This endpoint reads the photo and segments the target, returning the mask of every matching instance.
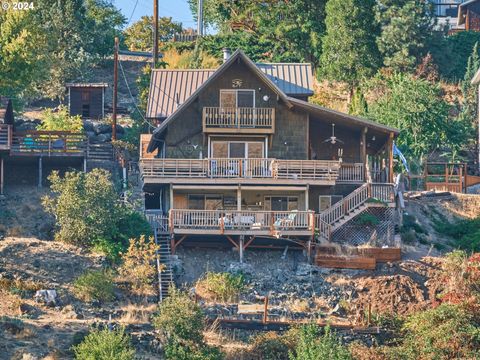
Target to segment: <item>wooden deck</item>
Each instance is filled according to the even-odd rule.
[[[219,183],[232,183],[251,182],[261,184],[278,183],[287,184],[297,184],[306,183],[310,184],[333,185],[339,176],[340,165],[339,161],[315,160],[300,160],[256,159],[233,159],[229,158],[207,159],[167,159],[141,159],[140,166],[143,179],[145,183],[164,183],[179,182],[186,183],[204,183],[205,179],[209,179]]]
[[[243,235],[270,236],[276,237],[285,236],[313,236],[315,229],[315,219],[313,211],[289,211],[285,212],[265,211],[252,211],[198,210],[174,209],[169,212],[169,224],[170,232],[174,234],[182,234]]]
[[[86,148],[86,139],[83,134],[64,131],[38,131],[15,131],[11,137],[10,148],[10,155],[15,156],[75,156],[84,157]]]
[[[10,148],[12,140],[12,126],[10,125],[4,124],[0,124],[0,151],[5,150],[10,150]]]
[[[365,182],[365,165],[362,163],[343,163],[342,161],[339,173],[338,182],[351,183],[361,183]]]
[[[224,133],[247,134],[255,133],[256,134],[273,134],[275,131],[275,108],[231,108],[209,107],[204,107],[202,116],[203,128],[203,133]]]

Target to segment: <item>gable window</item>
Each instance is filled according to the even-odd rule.
[[[220,108],[225,109],[232,108],[236,108],[241,107],[239,108],[250,107],[255,107],[255,90],[220,90]]]

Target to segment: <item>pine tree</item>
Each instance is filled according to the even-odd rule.
[[[427,44],[432,32],[435,22],[432,17],[431,5],[428,1],[408,0],[379,0],[375,8],[376,18],[381,27],[381,33],[377,41],[378,47],[384,58],[384,65],[400,72],[413,72],[416,66],[427,52]]]
[[[330,0],[326,7],[326,34],[323,39],[321,62],[321,73],[326,79],[346,82],[349,86],[351,96],[353,93],[353,89],[363,78],[371,76],[378,68],[380,64],[380,56],[376,43],[376,38],[378,34],[378,27],[373,19],[375,0]]]

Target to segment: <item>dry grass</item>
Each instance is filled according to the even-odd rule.
[[[8,237],[19,237],[23,236],[24,232],[23,228],[20,226],[15,226],[10,228],[6,231],[7,238]]]
[[[311,310],[309,302],[307,299],[294,299],[293,301],[287,304],[287,307],[293,312],[298,312],[305,313],[310,311]]]
[[[37,334],[35,330],[31,327],[27,326],[25,327],[17,333],[15,334],[15,338],[19,340],[23,340],[33,338],[37,336]]]
[[[235,333],[220,330],[217,323],[214,323],[210,326],[203,332],[205,340],[207,344],[212,346],[219,347],[225,354],[225,360],[250,360],[251,356],[250,352],[251,346],[244,342],[240,341],[235,338]]]
[[[123,312],[122,316],[118,319],[119,323],[125,325],[138,324],[142,324],[149,323],[152,316],[157,309],[157,305],[155,304],[142,305],[130,303],[120,308]]]

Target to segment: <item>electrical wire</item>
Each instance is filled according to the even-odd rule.
[[[134,15],[136,9],[139,2],[139,0],[136,0],[136,1],[131,14],[127,23],[127,24],[131,24],[129,23],[131,22]]]

